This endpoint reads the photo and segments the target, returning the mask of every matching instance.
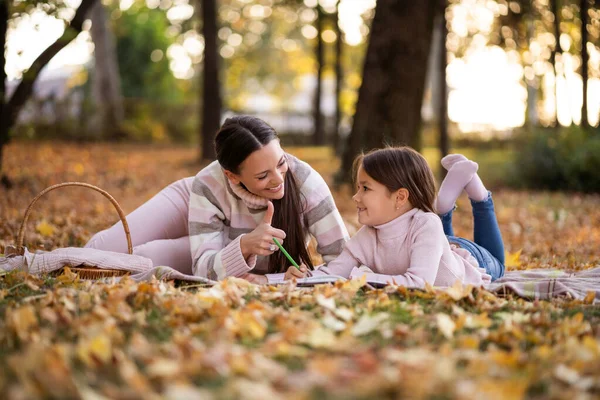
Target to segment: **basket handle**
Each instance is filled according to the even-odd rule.
[[[27,208],[19,230],[17,242],[17,252],[22,255],[24,252],[23,241],[24,243],[24,232],[27,221],[31,212],[32,207],[38,200],[41,197],[48,192],[61,187],[68,186],[78,186],[90,188],[104,195],[113,205],[118,213],[124,228],[128,247],[128,253],[133,255],[133,249],[129,227],[124,213],[116,200],[106,191],[88,183],[78,182],[63,182],[65,183],[56,184],[45,189],[36,196],[31,202]]]

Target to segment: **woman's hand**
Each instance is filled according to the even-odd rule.
[[[267,276],[249,273],[244,275],[240,278],[247,280],[252,283],[257,284],[264,284],[268,283],[268,278],[266,277]]]
[[[240,244],[242,253],[245,259],[248,259],[252,254],[267,256],[272,254],[279,249],[278,248],[272,239],[277,238],[281,243],[286,236],[284,231],[272,227],[271,225],[274,209],[272,202],[268,201],[267,210],[262,222],[251,232],[241,237]]]
[[[306,277],[308,273],[308,269],[305,264],[301,264],[299,269],[294,266],[290,266],[286,272],[284,276],[284,280],[289,280],[293,278],[300,279]]]

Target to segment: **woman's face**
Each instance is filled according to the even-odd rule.
[[[227,171],[228,177],[236,184],[241,182],[249,191],[258,196],[274,200],[283,198],[285,191],[285,175],[288,170],[288,166],[284,151],[280,145],[279,140],[273,140],[260,149],[250,154],[241,164],[239,170],[239,174],[235,174]]]

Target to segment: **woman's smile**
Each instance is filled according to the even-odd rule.
[[[276,193],[280,191],[283,187],[283,183],[280,184],[272,188],[269,188],[265,189],[272,193]]]

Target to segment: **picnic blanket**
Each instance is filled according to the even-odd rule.
[[[553,269],[539,269],[516,271],[509,271],[501,278],[486,286],[485,288],[490,291],[496,293],[503,293],[507,291],[511,291],[521,297],[534,300],[538,299],[542,300],[556,297],[567,296],[572,298],[581,300],[585,299],[589,292],[595,293],[593,304],[600,304],[600,267],[595,267],[590,269],[574,272],[570,272]]]
[[[160,279],[171,280],[175,279],[213,284],[218,282],[206,278],[183,274],[176,270],[167,266],[154,266],[151,260],[142,256],[119,253],[88,248],[76,248],[70,247],[57,249],[49,252],[31,253],[26,248],[23,256],[16,256],[0,257],[0,271],[22,270],[34,274],[48,273],[59,269],[66,265],[75,266],[94,266],[105,269],[127,270],[131,272],[130,277],[137,281],[149,280],[155,277]],[[483,287],[493,293],[503,293],[510,291],[523,298],[544,300],[564,296],[582,300],[591,292],[595,293],[593,304],[600,304],[600,267],[574,272],[551,269],[539,269],[507,272],[505,276]]]
[[[119,253],[89,248],[81,248],[70,247],[61,248],[48,252],[31,253],[26,248],[23,256],[14,256],[0,257],[0,271],[20,270],[33,274],[41,274],[53,272],[67,265],[74,267],[78,266],[95,267],[105,269],[130,271],[132,280],[139,281],[150,280],[154,276],[160,279],[170,280],[175,279],[185,280],[213,284],[217,282],[206,278],[195,276],[186,275],[168,266],[154,266],[151,260],[143,256]]]

